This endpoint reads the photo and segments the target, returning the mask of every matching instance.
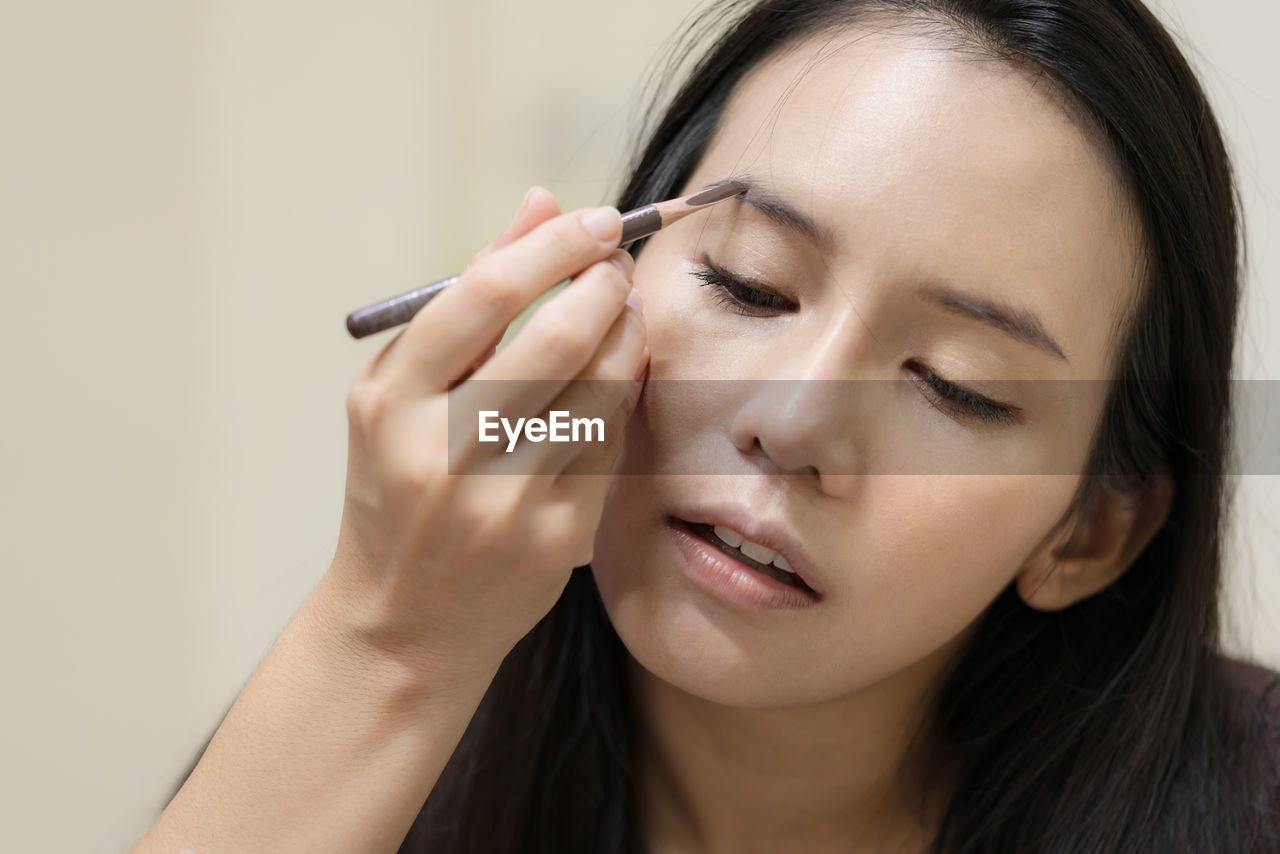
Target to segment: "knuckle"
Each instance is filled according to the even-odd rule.
[[[367,385],[364,381],[357,380],[348,389],[345,400],[345,406],[348,417],[354,420],[359,419],[362,415],[369,403]]]
[[[620,346],[609,348],[610,352],[597,356],[579,375],[579,379],[593,383],[587,388],[594,389],[598,386],[597,398],[603,401],[612,403],[622,396],[633,380],[638,354],[632,355],[638,348]],[[619,385],[625,381],[626,386]]]
[[[589,514],[584,514],[576,502],[566,501],[559,506],[560,525],[556,526],[563,536],[560,542],[561,553],[574,567],[590,563],[594,553],[595,526],[584,524],[584,519],[589,518]]]
[[[636,365],[640,356],[637,349],[621,345],[601,366],[602,379],[609,380],[610,390],[615,393],[615,398],[629,389],[634,380]],[[625,387],[619,384],[625,382]]]
[[[387,397],[381,386],[370,379],[359,379],[351,385],[346,395],[346,409],[350,423],[368,432],[372,432],[385,416],[387,407]]]
[[[576,361],[591,347],[590,337],[580,327],[564,322],[556,322],[543,336],[542,349],[548,359],[554,362]]]
[[[488,511],[477,501],[459,501],[454,508],[453,514],[456,525],[456,530],[466,536],[476,538],[485,527],[492,524],[492,510]]]
[[[592,384],[609,378],[605,367],[606,360],[594,359],[590,364],[581,371],[577,378],[579,382],[583,383],[585,388],[590,388]]]
[[[479,550],[490,550],[504,543],[518,545],[520,502],[520,495],[512,490],[504,490],[492,495],[476,496],[470,500],[462,501],[455,512],[459,531],[464,531]]]
[[[616,406],[618,401],[618,390],[615,382],[610,382],[610,377],[602,376],[580,384],[580,392],[582,399],[580,409],[583,413],[593,416],[600,416],[609,414]]]
[[[581,550],[580,537],[576,530],[558,521],[556,523],[540,525],[528,544],[539,563],[565,563],[573,561]]]
[[[546,235],[550,250],[567,256],[574,257],[594,254],[599,251],[599,244],[586,230],[577,217],[562,217]]]
[[[625,274],[611,261],[605,260],[596,264],[596,273],[601,276],[622,295],[629,293],[632,284]]]
[[[505,312],[510,309],[515,298],[515,291],[506,278],[498,275],[492,264],[480,263],[464,273],[468,284],[468,290],[473,300],[482,311]]]

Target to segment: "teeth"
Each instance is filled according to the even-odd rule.
[[[777,552],[755,543],[748,541],[744,541],[741,545],[737,547],[747,556],[763,564],[771,563],[777,554]]]
[[[794,573],[794,571],[782,556],[774,551],[763,546],[747,540],[738,532],[720,525],[714,525],[714,534],[731,547],[738,549],[744,554],[762,564],[770,564],[784,571]]]
[[[732,547],[737,548],[741,547],[744,542],[744,537],[731,529],[716,524],[714,528],[715,535]]]

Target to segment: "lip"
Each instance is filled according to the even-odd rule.
[[[677,517],[667,517],[666,525],[684,561],[686,574],[697,585],[713,595],[747,610],[771,612],[781,610],[806,608],[815,604],[822,598],[816,593],[786,584],[757,570],[727,554],[693,533],[687,522]]]
[[[821,588],[823,580],[801,544],[786,526],[752,513],[740,505],[722,504],[700,508],[684,508],[671,514],[675,519],[712,526],[719,525],[732,529],[751,541],[779,553],[800,579],[821,598],[823,594]]]

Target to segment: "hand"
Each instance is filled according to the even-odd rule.
[[[359,372],[347,395],[349,439],[346,492],[337,552],[322,583],[329,612],[362,644],[417,656],[464,671],[492,671],[509,650],[554,604],[574,567],[589,562],[611,470],[626,423],[638,399],[648,355],[641,312],[627,304],[634,262],[616,246],[622,228],[619,212],[609,207],[563,214],[551,193],[535,187],[504,234],[476,254],[457,282],[431,302]],[[522,443],[513,454],[480,452],[476,443],[450,456],[447,424],[450,403],[475,410],[479,398],[506,417],[535,417],[554,409],[606,416],[605,443]],[[494,350],[509,324],[533,299],[569,276],[574,280],[544,304],[500,353]],[[593,236],[582,219],[596,212],[599,232]]]

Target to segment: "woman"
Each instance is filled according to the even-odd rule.
[[[533,190],[509,229],[367,366],[352,386],[347,499],[335,562],[258,670],[186,782],[137,851],[278,848],[367,851],[931,851],[1280,851],[1277,674],[1222,658],[1217,628],[1230,372],[1239,283],[1237,201],[1225,148],[1199,86],[1164,30],[1131,0],[769,0],[733,12],[733,19],[657,123],[617,204],[623,210],[735,176],[748,192],[663,230],[623,258],[615,209],[562,215],[550,193]],[[564,450],[528,445],[520,462],[447,453],[447,406],[500,379],[499,409],[525,413],[533,380],[559,380],[550,409],[607,398],[613,444]],[[482,350],[537,293],[582,270],[500,353]],[[615,380],[603,398],[565,380]],[[617,478],[582,476],[616,463]]]

